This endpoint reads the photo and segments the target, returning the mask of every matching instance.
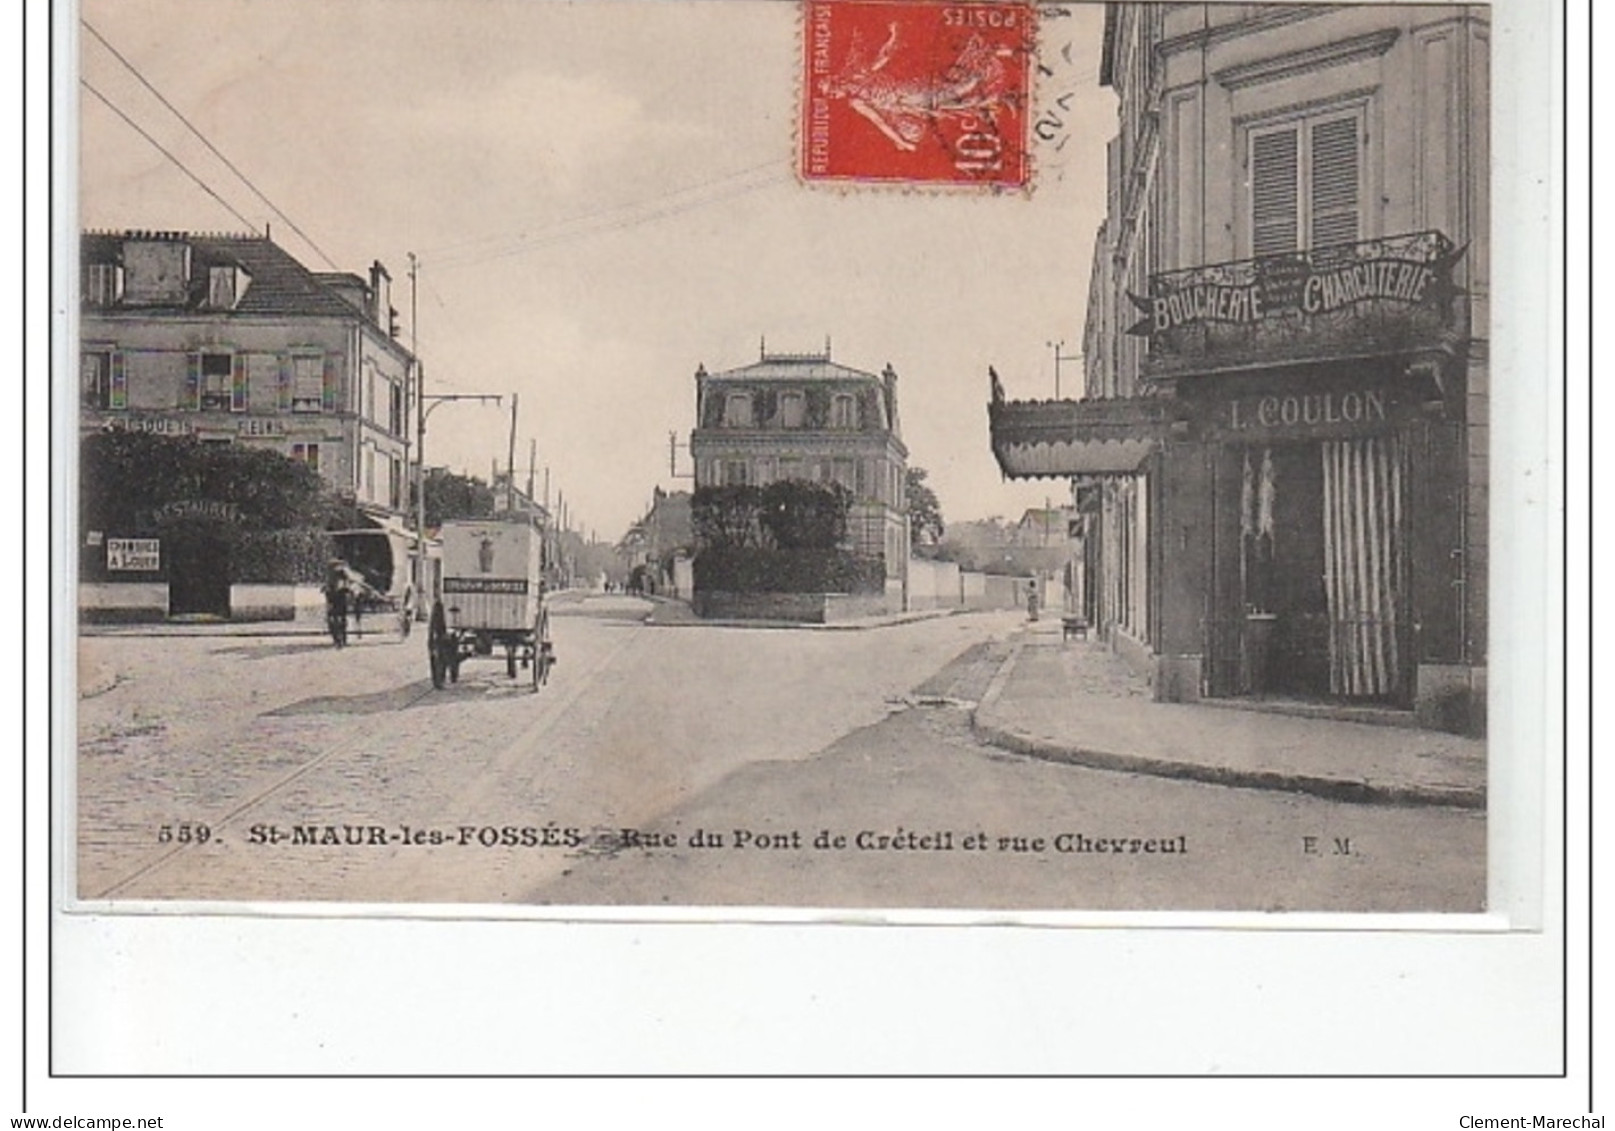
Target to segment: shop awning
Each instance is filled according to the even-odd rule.
[[[1065,477],[1085,475],[1134,473],[1155,448],[1155,442],[1144,440],[1072,440],[1029,444],[1006,444],[995,451],[1004,474],[1012,478]]]
[[[1109,474],[1133,474],[1158,446],[1168,429],[1169,403],[1163,398],[1150,397],[1073,401],[996,401],[989,406],[992,448],[1003,474],[1011,478],[1064,477]]]

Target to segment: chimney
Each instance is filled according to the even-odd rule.
[[[368,313],[372,322],[386,332],[390,327],[390,275],[380,261],[376,259],[370,267],[370,309]]]

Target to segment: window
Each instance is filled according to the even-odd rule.
[[[96,263],[86,265],[83,282],[83,301],[91,306],[113,306],[122,298],[123,283],[122,267],[111,263]]]
[[[232,355],[223,353],[203,353],[200,357],[199,407],[203,410],[230,411],[233,402],[232,365]]]
[[[396,435],[405,435],[403,387],[399,383],[388,381],[389,397],[389,413],[390,431]]]
[[[291,409],[296,412],[318,412],[322,410],[324,385],[323,372],[323,356],[297,356],[292,359],[293,374],[291,396]]]
[[[237,300],[237,275],[235,267],[225,266],[213,266],[208,269],[208,291],[207,306],[216,309],[233,309]]]
[[[837,429],[853,429],[857,427],[856,400],[851,394],[838,394],[833,397],[831,407],[831,427]]]
[[[320,445],[316,443],[294,443],[292,447],[292,459],[305,463],[310,467],[318,471],[320,464]]]
[[[752,399],[749,393],[729,393],[725,402],[724,426],[732,428],[749,428],[753,426],[753,416]]]
[[[780,399],[780,419],[782,428],[794,429],[803,427],[805,419],[805,398],[801,392],[783,392]]]
[[[1256,258],[1353,242],[1360,238],[1360,227],[1363,130],[1360,108],[1256,129],[1249,134],[1248,171],[1251,196],[1251,251]]]
[[[723,466],[723,480],[725,485],[732,486],[742,486],[748,483],[748,465],[746,461],[724,461]]]
[[[99,410],[122,410],[128,408],[127,384],[122,355],[112,350],[85,350],[81,355],[81,403],[84,408]]]

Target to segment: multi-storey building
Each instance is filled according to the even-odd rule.
[[[408,426],[413,357],[394,337],[387,271],[377,262],[365,278],[349,273],[313,273],[265,236],[128,231],[87,233],[81,238],[80,430],[133,429],[271,449],[314,466],[339,499],[351,501],[353,523],[402,528],[408,507]],[[169,610],[229,612],[229,608],[188,610],[183,593],[218,593],[217,577],[203,587],[167,575],[168,588],[184,591]]]
[[[1324,699],[1417,711],[1426,724],[1480,728],[1484,718],[1487,553],[1488,19],[1484,6],[1108,4],[1100,79],[1118,95],[1118,136],[1109,144],[1109,211],[1096,243],[1086,334],[1086,399],[1076,402],[1006,402],[997,391],[991,411],[994,449],[1006,474],[1072,477],[1094,615],[1114,645],[1152,675],[1159,698],[1231,697]]]
[[[850,550],[884,560],[889,598],[902,601],[909,550],[909,525],[906,517],[905,482],[907,454],[899,426],[896,373],[889,364],[879,376],[833,362],[828,345],[823,353],[789,354],[762,352],[752,365],[709,374],[703,365],[696,371],[697,425],[689,440],[697,487],[737,484],[765,485],[776,480],[793,479],[840,483],[853,497],[848,521]]]

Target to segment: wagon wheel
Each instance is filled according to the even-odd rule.
[[[553,646],[550,637],[550,624],[547,610],[541,610],[534,632],[534,654],[532,666],[533,688],[535,692],[547,682],[549,671],[554,662]]]
[[[453,646],[447,635],[446,620],[441,603],[435,602],[430,621],[427,642],[432,683],[435,688],[442,689],[445,685],[445,676],[448,668],[447,649]]]

